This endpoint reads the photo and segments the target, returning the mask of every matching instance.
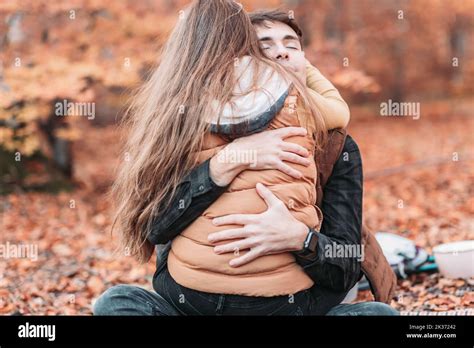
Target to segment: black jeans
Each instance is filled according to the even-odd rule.
[[[193,315],[307,315],[308,302],[304,299],[311,294],[308,290],[298,293],[293,300],[286,296],[268,298],[210,294],[192,290],[181,287],[175,283],[166,270],[167,275],[161,272],[160,282],[166,282],[172,280],[159,292],[151,291],[137,286],[121,284],[111,287],[98,298],[93,307],[94,315],[127,316],[170,316]],[[364,302],[352,304],[340,304],[332,307],[326,315],[335,316],[388,316],[399,315],[397,311],[385,303],[375,302]],[[310,298],[308,307],[312,307],[313,299]]]
[[[152,315],[169,316],[192,315],[275,315],[291,316],[300,315],[310,315],[313,301],[309,290],[301,291],[293,295],[269,297],[256,297],[207,293],[187,288],[176,283],[169,273],[167,267],[154,278],[155,292],[131,285],[117,285],[109,289],[98,298],[94,305],[93,311],[95,315],[139,315],[143,316]]]
[[[156,291],[173,307],[182,315],[286,315],[290,316],[299,315],[309,315],[311,312],[312,298],[309,290],[301,291],[293,295],[289,295],[270,297],[256,297],[236,295],[216,294],[208,293],[187,288],[178,284],[171,276],[167,267],[158,274],[154,280],[154,286]]]
[[[340,304],[333,306],[329,306],[328,310],[323,315],[316,309],[322,305],[316,302],[321,300],[322,296],[315,296],[311,289],[302,291],[292,296],[258,297],[206,293],[181,286],[171,277],[165,263],[160,263],[153,277],[153,286],[155,291],[150,291],[137,286],[121,284],[111,287],[98,298],[93,306],[93,315],[112,315],[124,316],[128,315],[147,316],[213,315],[285,315],[289,316],[298,315],[317,315],[356,316],[377,315],[381,316],[398,315],[397,311],[386,304],[378,302],[367,302],[352,304]]]

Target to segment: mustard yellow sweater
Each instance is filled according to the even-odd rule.
[[[350,112],[348,106],[332,83],[324,77],[318,69],[307,62],[306,70],[307,72],[307,84],[308,90],[311,96],[316,103],[322,115],[328,130],[336,128],[344,128],[348,125],[350,118]]]

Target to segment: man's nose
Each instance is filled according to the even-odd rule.
[[[279,49],[276,53],[276,59],[279,60],[288,60],[289,58],[289,54],[287,50],[285,49]]]

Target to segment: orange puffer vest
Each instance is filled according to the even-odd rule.
[[[185,287],[210,293],[230,294],[267,297],[293,294],[311,287],[314,283],[311,279],[296,262],[294,256],[289,252],[263,256],[245,265],[234,268],[229,266],[229,261],[237,256],[232,253],[217,255],[213,249],[216,244],[210,243],[207,238],[210,233],[240,227],[240,225],[215,226],[211,223],[213,218],[230,214],[256,214],[264,212],[268,207],[255,190],[257,182],[264,184],[285,204],[296,219],[319,231],[322,221],[322,214],[316,204],[316,188],[317,172],[314,157],[315,143],[309,131],[307,136],[286,137],[285,141],[298,144],[306,148],[313,155],[309,157],[312,161],[308,167],[287,162],[289,165],[302,172],[302,179],[295,179],[277,170],[245,170],[236,177],[225,192],[189,226],[173,240],[168,258],[168,269],[175,281]],[[272,120],[267,129],[275,129],[291,126],[303,126],[301,120],[309,115],[293,87],[290,92],[281,111]],[[205,136],[203,149],[198,156],[198,164],[212,157],[229,142],[212,132]],[[248,251],[240,251],[241,255]]]

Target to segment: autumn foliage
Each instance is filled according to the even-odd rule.
[[[0,314],[91,314],[91,301],[107,288],[118,283],[132,283],[149,288],[155,264],[140,266],[128,256],[114,254],[114,240],[109,233],[112,204],[107,194],[119,156],[120,136],[115,127],[131,91],[142,82],[159,59],[159,50],[188,0],[138,1],[73,0],[67,1],[5,0],[0,3],[0,191],[2,195],[0,243],[37,243],[40,255],[36,262],[26,259],[12,259],[0,261]],[[337,87],[351,108],[350,133],[360,146],[364,161],[364,220],[375,230],[397,233],[411,239],[429,251],[439,243],[473,238],[474,196],[473,134],[474,54],[473,48],[474,2],[441,0],[396,1],[310,0],[247,0],[242,2],[247,10],[280,7],[291,10],[303,29],[306,55]],[[474,280],[449,280],[436,273],[418,275],[399,282],[398,294],[402,300],[392,302],[397,309],[409,311],[465,309],[474,307]],[[421,119],[380,117],[380,103],[390,100],[421,103]],[[85,117],[79,113],[61,117],[57,111],[58,102],[94,103],[94,117]],[[367,291],[359,294],[359,299],[371,298]]]

